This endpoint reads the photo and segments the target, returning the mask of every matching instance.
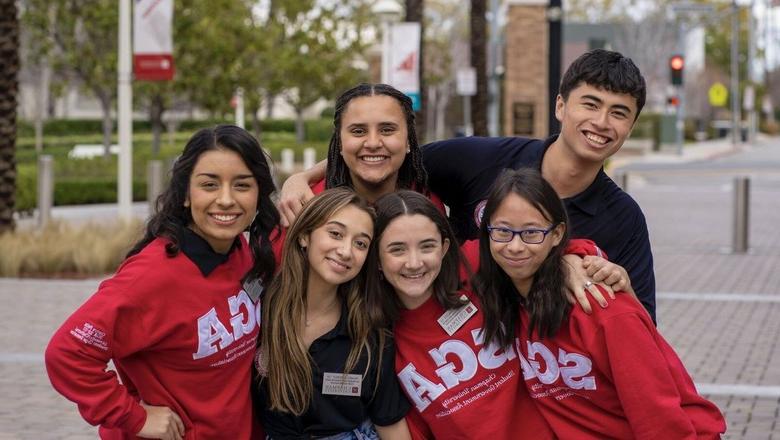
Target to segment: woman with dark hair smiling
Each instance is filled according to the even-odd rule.
[[[77,404],[86,422],[100,426],[100,438],[120,439],[137,437],[167,439],[213,438],[250,439],[253,422],[250,394],[250,369],[260,323],[258,298],[262,283],[270,282],[275,266],[269,238],[278,223],[278,214],[269,197],[275,189],[267,160],[256,140],[242,128],[224,125],[198,131],[189,141],[172,169],[170,185],[159,198],[156,211],[147,224],[145,236],[136,244],[113,276],[100,284],[98,291],[67,319],[48,344],[45,357],[48,374],[55,389]],[[117,371],[107,370],[108,361],[112,361]],[[249,231],[248,243],[243,232]]]

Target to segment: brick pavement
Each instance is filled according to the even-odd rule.
[[[647,215],[656,261],[659,328],[678,352],[702,391],[724,411],[729,427],[726,439],[780,439],[780,346],[780,227],[780,172],[755,175],[752,197],[751,250],[747,255],[730,255],[730,177],[679,173],[631,175],[629,192],[638,200]],[[0,439],[87,439],[96,437],[96,430],[83,422],[74,406],[51,389],[42,364],[42,352],[51,333],[97,286],[98,280],[67,281],[0,279],[0,315],[5,331],[0,334],[0,433]],[[767,153],[769,158],[780,158],[779,151]]]
[[[97,287],[98,280],[73,281],[69,280],[21,280],[0,278],[0,302],[5,306],[0,309],[0,322],[4,323],[4,331],[0,333],[0,431],[0,440],[23,439],[95,439],[98,431],[83,421],[74,404],[66,400],[52,389],[45,372],[43,361],[43,352],[50,336],[71,312],[77,308]]]
[[[637,173],[629,176],[629,191],[645,211],[653,245],[658,296],[659,329],[675,348],[703,394],[715,402],[724,413],[728,424],[727,439],[780,439],[780,286],[780,167],[759,172],[739,171],[751,176],[751,192],[750,251],[743,255],[730,254],[732,219],[732,172],[714,173],[710,171],[657,172]],[[780,163],[780,144],[754,151],[762,161]]]

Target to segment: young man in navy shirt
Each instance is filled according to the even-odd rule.
[[[458,138],[431,143],[422,149],[430,188],[450,209],[450,219],[460,239],[475,238],[485,198],[496,177],[505,168],[536,167],[563,199],[573,228],[571,237],[591,239],[605,250],[609,259],[626,270],[635,293],[655,322],[655,285],[653,261],[645,218],[637,203],[614,183],[603,171],[604,162],[618,151],[628,137],[645,103],[646,89],[644,78],[631,60],[616,52],[597,49],[584,54],[574,61],[563,75],[554,113],[561,124],[561,133],[543,140],[514,137],[498,138],[476,137]],[[291,218],[300,210],[300,201],[312,197],[302,190],[302,183],[316,181],[324,177],[325,163],[321,163],[285,183],[280,208],[284,217]]]
[[[543,176],[563,199],[573,227],[572,238],[590,238],[605,250],[610,260],[626,269],[636,294],[655,321],[655,284],[652,255],[645,218],[637,203],[603,172],[604,162],[618,151],[628,137],[645,102],[646,89],[644,78],[631,60],[614,51],[594,50],[584,54],[574,61],[563,75],[554,113],[561,124],[561,133],[543,140],[514,137],[496,138],[479,137],[457,138],[428,144],[423,150],[430,187],[450,209],[450,220],[459,238],[475,238],[485,198],[495,178],[506,168],[534,167],[541,170]]]

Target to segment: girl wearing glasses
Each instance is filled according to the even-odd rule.
[[[487,202],[480,231],[479,253],[481,264],[474,281],[484,317],[483,345],[515,346],[525,386],[540,412],[559,438],[673,438],[677,439],[716,438],[725,430],[725,422],[717,407],[699,395],[681,361],[656,329],[647,313],[638,302],[626,295],[617,295],[608,308],[593,308],[593,315],[585,315],[580,308],[571,306],[566,299],[562,254],[568,240],[568,221],[563,204],[553,189],[536,170],[521,169],[506,172],[496,181]]]

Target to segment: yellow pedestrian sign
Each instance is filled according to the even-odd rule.
[[[709,104],[715,107],[723,107],[726,105],[728,98],[728,90],[721,82],[716,82],[708,89]]]

